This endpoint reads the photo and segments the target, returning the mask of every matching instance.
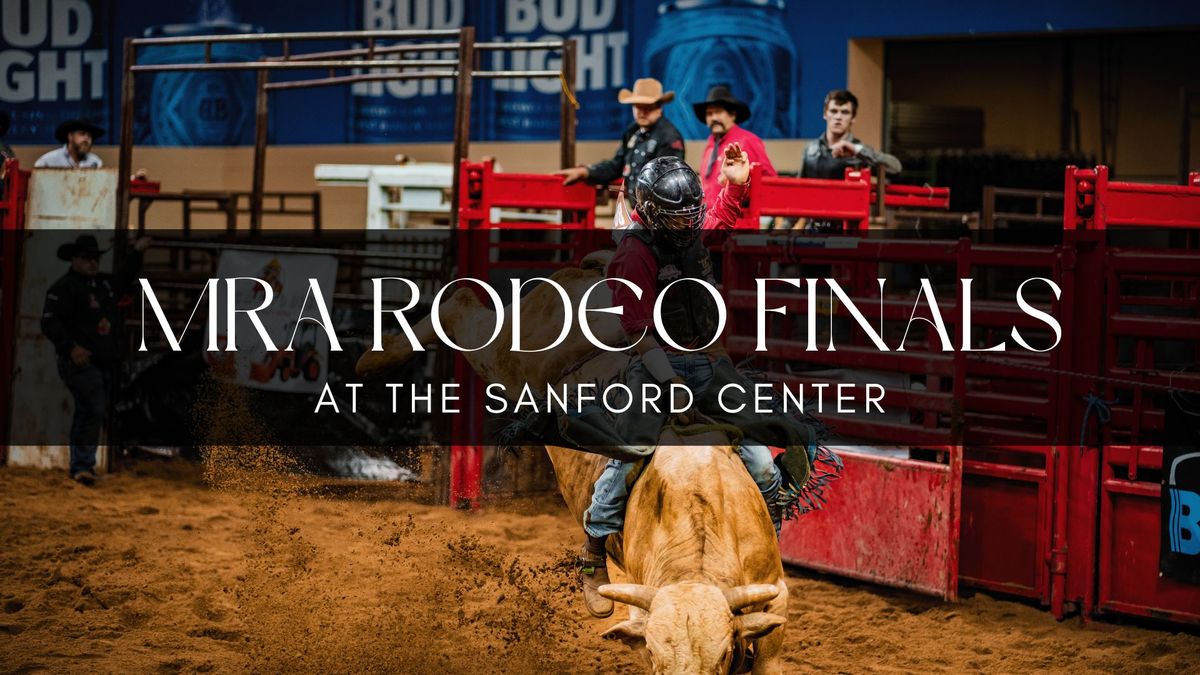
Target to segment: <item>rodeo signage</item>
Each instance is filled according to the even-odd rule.
[[[647,327],[633,343],[610,344],[598,336],[592,318],[598,315],[619,316],[625,311],[621,306],[596,307],[592,297],[605,302],[612,286],[625,285],[640,299],[645,291],[624,278],[604,278],[589,286],[574,308],[568,290],[551,278],[511,279],[507,306],[494,286],[475,278],[458,278],[440,288],[429,303],[422,301],[419,286],[409,278],[385,277],[369,279],[373,291],[372,352],[384,351],[384,322],[388,314],[396,321],[412,353],[426,350],[404,313],[420,305],[432,307],[429,322],[439,344],[456,352],[477,352],[494,346],[509,321],[510,344],[496,346],[511,353],[538,353],[564,348],[575,324],[590,347],[601,352],[622,352],[636,347],[651,332]],[[180,351],[182,337],[207,297],[207,352],[253,350],[259,360],[273,364],[280,353],[293,360],[299,334],[320,335],[334,353],[342,349],[320,279],[313,277],[291,285],[290,315],[282,316],[274,304],[279,278],[277,274],[270,278],[246,277],[209,278],[178,337],[169,322],[149,279],[141,278],[141,352],[147,351],[146,328],[156,321],[172,351]],[[806,351],[836,351],[832,313],[827,344],[818,345],[817,308],[827,296],[830,304],[839,302],[878,350],[903,352],[913,324],[924,323],[936,334],[942,351],[1006,352],[1007,340],[979,349],[971,333],[971,278],[960,279],[963,311],[957,343],[950,335],[931,280],[921,278],[906,329],[894,348],[884,339],[883,314],[887,279],[878,279],[880,295],[878,330],[835,279],[756,278],[756,352],[768,352],[767,314],[787,314],[786,308],[767,306],[767,287],[770,282],[806,289]],[[492,414],[544,410],[579,413],[586,406],[599,404],[614,414],[628,413],[636,397],[644,414],[649,404],[657,412],[660,398],[671,413],[684,412],[691,408],[695,394],[683,384],[643,386],[637,397],[621,382],[602,388],[591,382],[556,388],[553,382],[525,383],[519,392],[506,390],[504,384],[492,383],[486,388],[487,410]],[[682,277],[667,284],[654,301],[653,324],[656,337],[677,352],[701,352],[713,346],[724,332],[729,314],[720,291],[705,279]],[[680,344],[673,336],[675,327],[663,315],[664,301],[676,286],[696,283],[712,300],[717,315],[713,334],[700,337],[702,344]],[[446,292],[469,285],[480,288],[494,311],[489,337],[481,344],[461,345],[443,327],[444,305],[455,303]],[[528,286],[540,284],[550,287],[561,304],[562,322],[553,341],[534,347],[523,343],[522,304]],[[1049,345],[1034,346],[1017,326],[1008,334],[1020,349],[1044,353],[1060,345],[1063,330],[1055,317],[1030,304],[1026,297],[1027,285],[1061,298],[1061,289],[1051,280],[1037,277],[1024,280],[1016,289],[1015,300],[1021,312],[1038,321],[1054,336]],[[749,408],[756,413],[771,412],[772,384],[760,383],[750,388],[730,384],[718,393],[717,404],[731,414]],[[439,402],[430,383],[422,389],[409,388],[408,413],[431,407],[449,415],[460,412],[457,382],[443,385]],[[827,393],[832,397],[836,391],[793,389],[783,388],[782,408],[802,411],[807,399],[823,412]],[[882,412],[883,386],[867,382],[861,395],[867,412]],[[408,302],[398,309],[384,309],[384,284],[399,284],[406,289]],[[672,372],[661,348],[653,347],[640,355],[649,371]],[[835,405],[838,412],[856,412],[843,406],[860,396],[838,384]],[[338,411],[329,381],[325,381],[315,412],[327,405]],[[389,383],[393,414],[402,410],[397,397],[404,384]],[[356,412],[359,383],[347,383],[351,412]],[[273,317],[272,323],[286,329],[268,331],[259,313]],[[238,341],[238,326],[243,337],[252,328],[257,339]],[[270,262],[257,266],[272,270]]]
[[[539,277],[525,280],[512,279],[508,307],[496,289],[482,280],[471,278],[455,279],[438,290],[432,300],[432,328],[442,344],[455,351],[472,352],[491,346],[501,334],[508,313],[511,319],[511,352],[545,352],[561,346],[572,329],[574,316],[578,316],[580,330],[594,348],[605,351],[623,351],[635,345],[609,345],[597,338],[588,317],[594,313],[623,315],[623,307],[594,308],[591,301],[594,293],[616,283],[630,288],[639,299],[644,290],[624,278],[605,278],[592,285],[582,297],[577,308],[573,308],[567,290],[553,279]],[[712,346],[724,331],[728,315],[719,289],[704,279],[682,277],[668,284],[657,296],[654,305],[654,329],[673,350],[699,352]],[[275,297],[275,279],[248,277],[210,278],[204,286],[191,317],[207,296],[208,334],[207,351],[221,351],[218,322],[225,315],[228,333],[225,351],[236,352],[238,348],[234,328],[239,314],[245,315],[268,351],[278,350],[257,314],[270,309]],[[878,278],[880,329],[876,329],[835,279],[756,278],[757,352],[768,352],[765,324],[766,313],[786,314],[786,307],[766,307],[767,282],[782,282],[800,289],[802,280],[806,289],[808,337],[806,351],[837,351],[832,334],[826,347],[817,346],[817,308],[820,303],[819,284],[827,286],[829,303],[840,302],[880,352],[893,351],[881,336],[887,279]],[[446,293],[457,285],[473,284],[483,290],[496,314],[491,336],[483,345],[459,346],[444,332],[441,319]],[[663,319],[663,303],[673,287],[691,282],[713,298],[718,316],[716,329],[703,345],[684,346],[673,340],[671,328]],[[422,302],[418,285],[410,279],[395,277],[370,278],[373,290],[374,320],[372,351],[383,351],[383,315],[391,313],[414,351],[425,351],[404,314]],[[531,349],[522,344],[521,305],[525,288],[533,282],[548,284],[562,301],[563,323],[556,339],[547,345]],[[1024,350],[1044,353],[1058,346],[1063,332],[1057,318],[1031,305],[1025,296],[1027,286],[1036,282],[1048,289],[1057,301],[1062,291],[1054,281],[1036,276],[1021,283],[1016,290],[1016,304],[1023,313],[1039,321],[1054,333],[1054,341],[1046,347],[1033,347],[1014,326],[1009,335]],[[307,289],[292,325],[296,327],[285,349],[290,349],[302,322],[315,322],[327,336],[334,352],[341,349],[318,278],[307,278]],[[941,341],[941,351],[955,351],[930,280],[922,278],[907,327],[919,322],[930,324]],[[164,313],[149,279],[140,278],[142,327],[140,351],[146,351],[146,309],[148,305],[174,352],[182,348]],[[970,294],[973,278],[959,279],[964,296],[960,351],[1007,351],[1006,341],[983,349],[973,347]],[[384,282],[398,282],[409,291],[409,303],[400,309],[383,309]],[[256,308],[237,307],[237,298],[249,297],[239,291],[239,281],[254,289],[253,297],[260,301]],[[902,352],[909,333],[906,329],[894,351]],[[317,317],[306,315],[310,299],[316,308]],[[222,283],[227,301],[222,309],[220,300]],[[188,330],[191,318],[182,330]]]

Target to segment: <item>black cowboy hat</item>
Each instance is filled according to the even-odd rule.
[[[733,112],[735,117],[735,123],[740,123],[750,117],[750,110],[748,105],[733,95],[728,85],[720,84],[711,87],[705,101],[693,103],[693,109],[698,120],[704,124],[706,120],[706,107],[711,104],[720,104]]]
[[[72,243],[68,243],[60,245],[56,254],[60,260],[69,261],[76,256],[98,257],[109,249],[100,249],[96,238],[91,235],[81,235]]]
[[[86,131],[90,133],[93,141],[104,135],[105,130],[85,119],[71,119],[59,124],[55,131],[55,136],[58,141],[62,143],[66,143],[68,134],[77,131]]]
[[[5,136],[10,126],[11,121],[11,117],[9,113],[5,111],[0,111],[0,138]]]

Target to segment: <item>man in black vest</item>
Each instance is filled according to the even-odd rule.
[[[70,433],[70,475],[73,480],[90,487],[95,481],[96,448],[107,411],[114,369],[121,357],[119,340],[121,317],[116,298],[134,279],[141,267],[142,253],[150,244],[150,239],[142,237],[135,242],[122,269],[116,276],[99,272],[99,259],[103,252],[93,235],[81,235],[74,242],[59,246],[58,257],[71,263],[70,269],[47,290],[41,325],[43,332],[54,345],[57,353],[59,374],[73,395],[75,407]]]

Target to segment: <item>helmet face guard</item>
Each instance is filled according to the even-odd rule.
[[[674,156],[653,159],[638,173],[633,186],[633,203],[644,225],[652,232],[655,239],[664,244],[679,248],[688,246],[694,242],[702,229],[706,213],[703,190],[699,177],[686,163]]]
[[[652,203],[645,206],[643,214],[655,238],[673,246],[681,248],[689,245],[698,237],[703,225],[706,213],[706,205],[702,202],[694,205],[676,209],[666,209]]]

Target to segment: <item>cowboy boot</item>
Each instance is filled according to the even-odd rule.
[[[781,498],[782,486],[778,487],[769,494],[765,494],[764,498],[768,507],[768,511],[778,539],[781,533],[781,529],[784,516],[784,504]]]
[[[811,473],[811,460],[807,449],[802,446],[788,446],[783,453],[777,456],[774,461],[781,472],[781,478],[782,486],[797,490],[803,487]]]
[[[579,579],[582,587],[585,605],[589,613],[595,618],[606,618],[612,615],[614,608],[614,601],[599,594],[599,588],[609,583],[609,579],[606,566],[606,556],[604,550],[605,537],[596,538],[589,535],[588,541],[580,558]]]

